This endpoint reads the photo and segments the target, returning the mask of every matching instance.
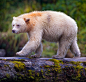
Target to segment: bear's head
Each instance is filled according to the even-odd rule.
[[[27,27],[28,29],[27,24],[30,20],[30,18],[25,18],[17,17],[13,17],[12,25],[13,29],[12,27],[12,32],[18,34],[18,33],[22,33],[27,32]]]

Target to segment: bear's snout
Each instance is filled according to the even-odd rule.
[[[15,33],[15,30],[12,30],[13,33]]]

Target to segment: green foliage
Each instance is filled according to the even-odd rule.
[[[16,36],[17,35],[10,33],[12,32],[6,32],[8,33],[3,33],[1,34],[0,32],[1,37],[0,38],[0,47],[1,49],[5,49],[6,51],[6,56],[14,56],[15,54],[19,49],[19,47],[22,47],[22,45],[25,45],[27,38],[26,40],[25,35],[20,34]],[[23,37],[25,38],[21,38],[21,36]],[[22,40],[25,39],[24,41]]]
[[[57,51],[57,47],[56,43],[52,43],[45,41],[43,41],[43,50],[42,57],[52,57],[52,55],[55,55]]]
[[[1,31],[0,36],[0,48],[4,48],[6,51],[8,55],[10,50],[11,51],[14,52],[10,54],[15,54],[16,50],[17,52],[19,48],[19,45],[20,41],[21,43],[20,38],[23,38],[19,35],[12,35],[11,32],[12,27],[11,24],[12,18],[13,16],[17,16],[21,14],[30,12],[36,10],[47,10],[60,11],[65,13],[75,19],[75,21],[76,21],[79,28],[78,33],[78,42],[80,49],[82,53],[82,56],[86,56],[85,53],[86,55],[86,14],[85,16],[86,12],[86,0],[4,0],[0,1],[0,33]],[[51,57],[51,56],[56,54],[57,50],[57,45],[55,43],[51,43],[44,41],[43,42],[44,49],[43,53],[43,57]],[[3,37],[4,32],[8,33],[7,34],[7,35]],[[22,48],[24,45],[24,43],[20,45]],[[26,36],[23,37],[25,38],[24,40],[26,39],[27,41]],[[23,40],[22,42],[24,42]]]
[[[34,0],[29,1],[27,0],[22,1],[24,0],[13,0],[15,1],[9,0],[2,0],[4,1],[0,1],[0,16],[1,14],[0,19],[0,31],[7,31],[9,28],[10,27],[9,24],[11,24],[12,18],[13,16],[17,16],[21,14],[30,12],[31,11],[40,9],[40,7],[39,3],[38,3]]]

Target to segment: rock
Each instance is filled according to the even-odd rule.
[[[65,61],[73,61],[78,62],[78,61],[82,62],[86,62],[86,57],[80,57],[78,58],[64,58]]]
[[[68,58],[60,59],[44,58],[34,58],[30,59],[25,57],[0,57],[0,82],[19,82],[17,81],[22,82],[48,82],[46,81],[55,82],[86,82],[86,57],[74,58]]]
[[[0,57],[4,57],[6,54],[5,50],[4,49],[0,49]]]

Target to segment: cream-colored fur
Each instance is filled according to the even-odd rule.
[[[69,48],[70,48],[71,52],[76,55],[74,56],[76,57],[80,57],[80,52],[79,48],[77,44],[77,32],[78,28],[76,23],[72,18],[61,12],[49,11],[34,11],[34,12],[23,14],[17,17],[13,17],[12,25],[13,27],[12,32],[18,34],[18,33],[27,32],[27,33],[29,37],[29,41],[27,43],[20,52],[15,53],[20,56],[24,56],[27,55],[33,51],[35,51],[36,54],[31,56],[34,57],[40,57],[42,53],[43,49],[42,51],[42,42],[41,44],[42,39],[44,39],[51,42],[57,42],[59,43],[58,52],[57,50],[57,55],[54,55],[53,58],[64,58]]]

